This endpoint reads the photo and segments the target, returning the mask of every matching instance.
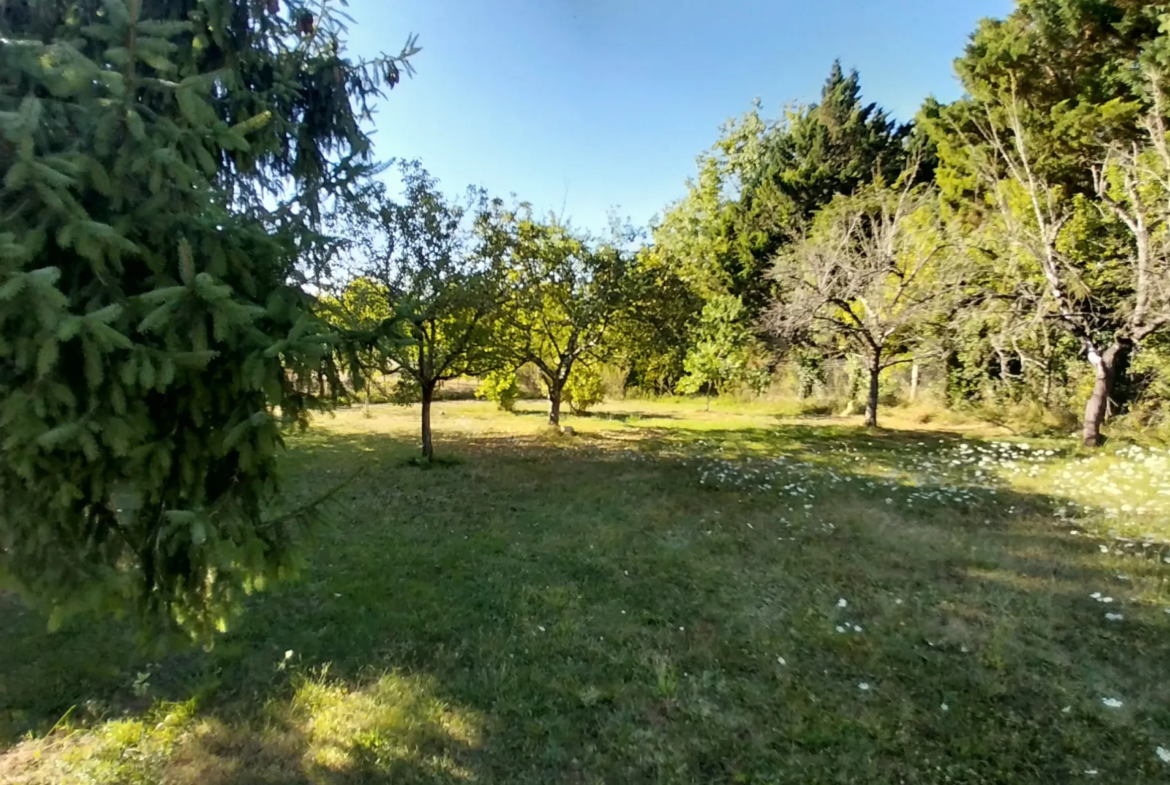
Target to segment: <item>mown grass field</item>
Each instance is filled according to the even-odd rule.
[[[414,464],[414,412],[392,406],[342,412],[291,442],[292,492],[307,499],[360,467],[298,579],[255,596],[216,647],[152,659],[135,652],[130,631],[105,621],[77,620],[49,635],[44,618],[0,598],[0,781],[16,783],[978,783],[1170,783],[1170,452],[1116,445],[1092,456],[1065,442],[1022,441],[976,427],[943,429],[885,418],[890,430],[870,433],[845,420],[799,420],[764,404],[702,411],[702,404],[627,402],[567,420],[577,436],[549,434],[535,403],[513,416],[476,402],[436,405],[437,450],[451,462],[426,469]]]

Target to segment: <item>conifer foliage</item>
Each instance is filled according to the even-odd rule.
[[[276,462],[285,425],[302,421],[318,402],[291,382],[331,356],[330,335],[312,313],[310,297],[296,285],[298,257],[313,239],[311,219],[319,202],[337,195],[337,184],[361,175],[368,144],[359,127],[368,97],[398,79],[401,57],[357,65],[342,58],[337,20],[287,0],[34,0],[0,6],[0,529],[0,584],[62,612],[77,608],[138,609],[145,617],[200,634],[216,627],[238,594],[290,566],[304,515],[269,512],[280,483]]]

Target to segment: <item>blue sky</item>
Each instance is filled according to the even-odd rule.
[[[350,50],[361,56],[398,51],[409,33],[417,33],[423,50],[413,61],[418,72],[380,103],[374,138],[378,157],[419,158],[451,194],[473,183],[503,197],[513,192],[540,210],[563,211],[579,228],[600,229],[611,206],[640,225],[684,193],[697,154],[714,144],[722,121],[746,111],[758,96],[768,116],[776,116],[785,103],[814,101],[834,59],[860,71],[863,94],[902,119],[910,119],[927,94],[949,101],[961,93],[951,66],[980,17],[1007,15],[1012,0],[350,0]]]

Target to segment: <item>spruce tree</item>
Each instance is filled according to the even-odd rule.
[[[770,185],[791,202],[795,216],[802,220],[809,220],[815,211],[829,203],[835,195],[848,194],[878,178],[889,184],[900,175],[907,162],[907,142],[912,127],[895,123],[884,110],[873,103],[863,104],[858,71],[845,73],[836,61],[822,89],[820,102],[790,113],[785,121],[764,139],[759,170],[747,173],[744,201],[750,203],[757,189]],[[919,172],[920,179],[929,179],[930,171]]]
[[[292,566],[304,514],[273,514],[280,488],[278,461],[284,431],[320,403],[292,382],[330,357],[330,334],[312,312],[313,300],[298,285],[300,264],[323,244],[312,223],[319,205],[363,173],[370,146],[359,125],[369,98],[398,79],[399,57],[356,65],[341,55],[341,26],[318,4],[270,0],[36,0],[0,6],[0,435],[0,584],[60,613],[81,608],[137,609],[143,619],[201,634],[216,628],[239,595]]]

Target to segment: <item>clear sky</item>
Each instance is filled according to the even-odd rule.
[[[695,172],[695,156],[715,143],[721,122],[748,109],[753,98],[761,98],[767,116],[774,118],[785,103],[814,101],[834,59],[860,71],[864,99],[877,102],[900,119],[911,119],[926,95],[950,101],[961,93],[952,66],[980,17],[1007,15],[1012,0],[350,0],[350,51],[363,56],[399,51],[408,33],[417,33],[422,51],[413,60],[418,73],[389,94],[376,115],[375,149],[379,157],[419,158],[451,194],[473,183],[505,198],[511,192],[542,210],[564,211],[577,227],[600,230],[610,207],[641,225],[685,192],[685,179]]]

